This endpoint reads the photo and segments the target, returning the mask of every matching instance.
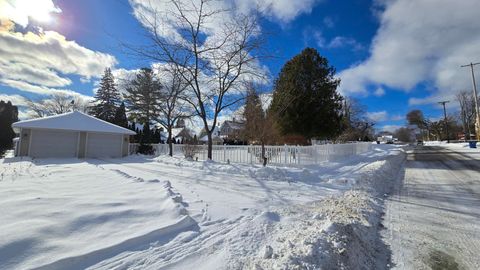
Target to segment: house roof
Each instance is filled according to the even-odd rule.
[[[172,138],[176,138],[180,136],[184,135],[186,134],[182,133],[183,131],[187,133],[189,136],[193,137],[192,132],[187,128],[172,128]]]
[[[223,125],[227,125],[232,129],[243,129],[243,128],[245,124],[242,122],[240,122],[227,120],[223,123],[222,127]]]
[[[133,135],[137,134],[133,131],[116,125],[94,117],[78,111],[71,112],[42,118],[20,121],[12,124],[12,128],[21,128],[44,129],[66,130],[91,132],[124,134],[129,135]]]

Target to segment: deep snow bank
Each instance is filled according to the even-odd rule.
[[[288,222],[276,227],[275,232],[263,249],[257,256],[248,260],[247,265],[249,269],[376,269],[384,269],[390,262],[390,255],[389,250],[382,241],[380,234],[383,209],[383,194],[391,190],[405,158],[405,152],[401,151],[383,160],[374,162],[363,167],[359,172],[358,177],[354,177],[350,180],[355,182],[355,189],[345,192],[342,196],[325,199],[306,205],[299,205],[281,210],[281,216],[288,216],[296,222]]]
[[[28,269],[42,267],[49,269],[83,269],[113,255],[130,249],[148,245],[153,241],[167,241],[179,232],[197,227],[194,220],[188,216],[182,202],[182,198],[171,186],[169,182],[155,179],[147,180],[129,177],[93,164],[76,160],[55,160],[51,159],[37,162],[14,160],[18,162],[1,161],[2,177],[0,184],[0,269]]]

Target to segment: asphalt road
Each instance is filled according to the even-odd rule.
[[[424,146],[408,151],[407,160],[397,188],[386,204],[386,213],[384,223],[386,229],[384,235],[385,241],[391,246],[393,269],[480,269],[480,152],[458,147]]]

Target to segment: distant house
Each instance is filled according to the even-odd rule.
[[[217,126],[216,126],[213,131],[212,134],[212,140],[214,145],[220,145],[224,143],[224,140],[220,135],[219,127]],[[207,144],[208,142],[208,137],[206,132],[205,129],[202,129],[201,133],[200,131],[199,142],[203,144]]]
[[[115,125],[78,111],[37,119],[21,121],[12,124],[12,127],[18,131],[20,135],[15,152],[17,156],[28,156],[38,158],[66,158],[70,157],[87,158],[112,157],[120,157],[128,155],[129,141],[129,135],[135,135],[134,131]]]
[[[175,127],[177,128],[172,128],[172,137],[175,141],[175,143],[184,143],[193,141],[194,137],[194,136],[193,132],[189,129],[185,127]]]
[[[174,141],[174,143],[186,143],[191,142],[193,141],[195,136],[193,131],[186,127],[184,118],[179,118],[181,119],[178,119],[174,128],[172,128],[172,138]]]
[[[230,121],[231,120],[224,121],[220,127],[219,132],[219,136],[227,140],[241,140],[242,138],[242,132],[244,128],[245,125],[243,121],[239,121],[234,118]]]

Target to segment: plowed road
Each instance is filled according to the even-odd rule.
[[[423,146],[409,151],[403,174],[399,180],[400,184],[387,203],[385,220],[384,224],[386,228],[384,236],[387,243],[391,246],[393,263],[392,268],[397,269],[480,269],[480,151],[465,148],[448,146]]]

